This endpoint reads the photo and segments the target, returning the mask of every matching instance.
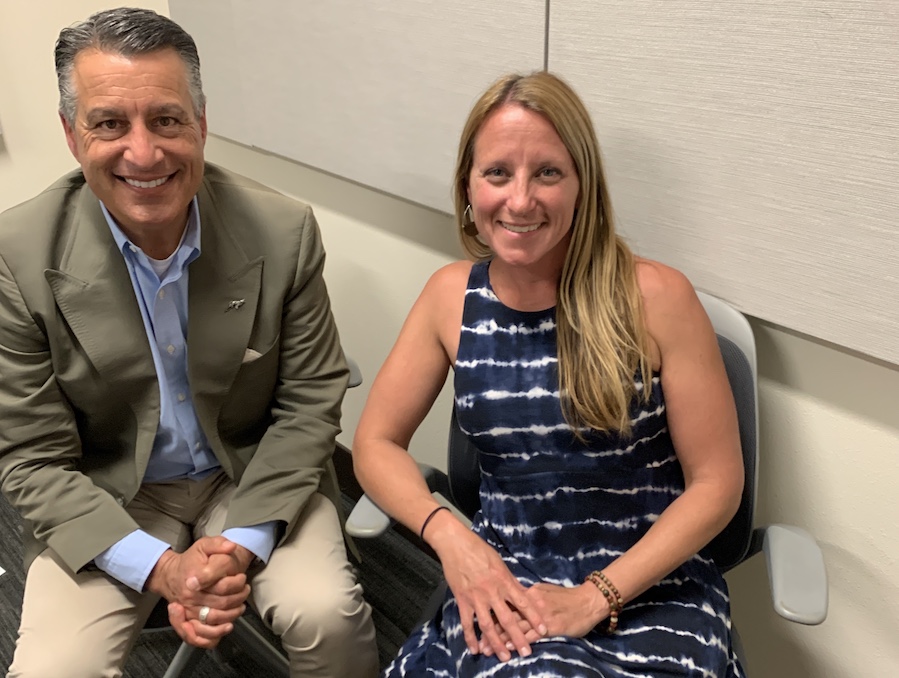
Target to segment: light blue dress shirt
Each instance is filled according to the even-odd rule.
[[[149,341],[160,388],[160,421],[143,482],[161,482],[185,478],[200,481],[221,467],[209,447],[196,415],[188,382],[187,359],[188,267],[200,254],[200,217],[196,197],[190,206],[187,226],[177,249],[168,259],[161,261],[152,259],[130,241],[101,202],[101,208],[128,269]],[[163,553],[173,546],[139,529],[125,537],[95,558],[94,562],[103,571],[137,591],[142,591],[152,569]],[[225,530],[222,536],[246,548],[266,563],[275,545],[277,520],[258,525]]]

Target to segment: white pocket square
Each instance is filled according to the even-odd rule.
[[[242,364],[252,362],[256,360],[261,357],[261,353],[251,348],[247,348],[244,355],[242,360]]]

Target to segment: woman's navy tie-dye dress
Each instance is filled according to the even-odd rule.
[[[487,262],[474,265],[468,284],[455,376],[456,404],[460,425],[481,451],[481,507],[472,528],[499,552],[512,573],[527,586],[541,581],[570,587],[582,583],[587,573],[604,567],[632,546],[684,488],[684,480],[667,428],[665,406],[658,378],[653,378],[651,402],[637,401],[632,410],[633,438],[596,435],[587,446],[576,442],[561,413],[558,396],[554,311],[522,312],[507,308],[496,298],[489,284]],[[531,657],[517,656],[504,665],[497,658],[470,654],[463,639],[457,606],[450,592],[438,616],[414,631],[384,675],[417,677],[448,676],[495,678],[516,676],[651,677],[698,676],[710,678],[743,676],[731,646],[729,602],[725,583],[714,563],[698,554],[650,590],[624,606],[615,635],[593,631],[583,638],[550,637],[534,643]]]

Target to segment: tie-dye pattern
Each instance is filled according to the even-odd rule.
[[[590,571],[601,569],[632,546],[685,487],[668,430],[665,406],[658,375],[653,377],[651,402],[636,401],[632,409],[633,434],[627,440],[615,435],[588,434],[586,446],[576,440],[559,406],[554,310],[522,313],[503,306],[490,287],[487,262],[473,266],[467,290],[455,376],[456,407],[460,426],[479,449],[482,475],[480,490],[481,507],[472,529],[498,551],[513,574],[526,586],[540,581],[568,586],[579,585]],[[533,677],[671,678],[681,676],[740,678],[744,675],[732,648],[727,587],[715,564],[700,552],[624,608],[617,633],[609,636],[596,629],[583,638],[555,637],[535,642],[532,656],[502,663],[494,657],[472,656],[464,645],[456,602],[449,591],[439,614],[413,632],[384,676],[490,678]]]

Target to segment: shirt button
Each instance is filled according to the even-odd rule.
[[[138,250],[137,246],[131,245],[130,244],[129,249],[134,253],[136,253]]]
[[[196,442],[195,445],[195,449],[198,450],[201,448],[201,444],[200,442]]]
[[[175,350],[175,348],[172,344],[168,345],[166,349],[167,351],[170,355],[174,354]]]
[[[158,294],[158,297],[160,300],[165,298],[165,290],[160,290]]]
[[[183,393],[179,393],[177,396],[179,402],[184,402],[186,399],[186,395]]]

